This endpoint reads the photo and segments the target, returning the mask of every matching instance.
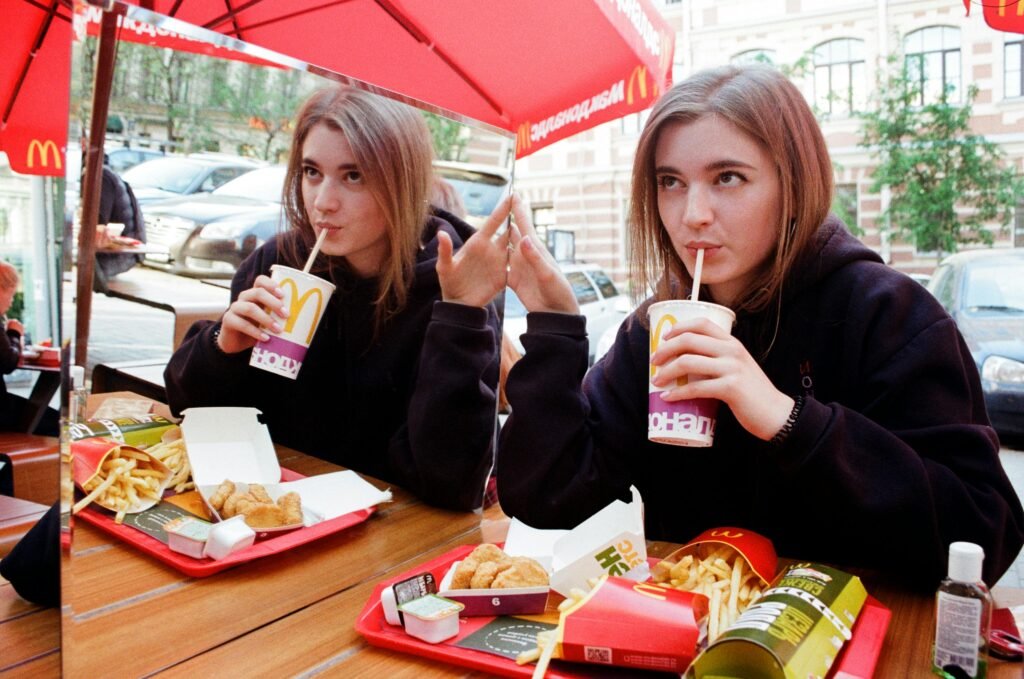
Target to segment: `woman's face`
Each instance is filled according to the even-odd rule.
[[[655,171],[658,189],[658,211],[674,248],[689,272],[693,276],[698,249],[705,249],[701,283],[708,286],[716,302],[729,306],[746,290],[777,245],[781,198],[780,183],[775,165],[768,153],[753,139],[729,122],[716,116],[706,116],[691,123],[668,123],[661,131],[655,151]]]
[[[8,289],[0,288],[0,315],[7,313],[13,302],[13,298],[16,292],[16,288],[10,288]],[[0,331],[2,331],[1,327]]]
[[[329,232],[320,251],[326,254],[343,257],[359,276],[370,277],[378,274],[389,252],[386,221],[383,213],[366,183],[344,134],[322,123],[318,123],[311,128],[302,145],[302,195],[308,218],[317,237],[326,228]]]

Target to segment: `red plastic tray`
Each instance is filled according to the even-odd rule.
[[[431,572],[438,583],[453,563],[467,555],[476,545],[463,545],[439,557],[378,584],[357,620],[355,628],[370,644],[397,651],[508,677],[531,677],[534,664],[517,665],[513,660],[500,656],[460,647],[454,645],[494,619],[490,616],[460,619],[460,630],[457,636],[439,644],[429,644],[406,634],[402,628],[386,622],[380,602],[380,593],[386,586],[426,571]],[[843,678],[871,678],[881,649],[889,619],[889,610],[870,595],[853,629],[853,638],[844,648],[834,667],[844,672]],[[562,662],[554,659],[545,676],[555,679],[641,676],[648,677],[679,677],[675,674],[655,672],[640,672],[627,668],[608,668],[601,666]],[[651,565],[660,559],[650,558]]]
[[[116,524],[110,513],[90,505],[74,515],[186,574],[195,577],[204,577],[252,560],[285,551],[363,522],[376,511],[373,507],[343,515],[311,526],[277,534],[271,533],[266,537],[257,540],[252,546],[234,553],[222,560],[196,559],[171,550],[166,544],[151,536],[130,526]],[[282,468],[282,482],[304,478],[301,474]]]

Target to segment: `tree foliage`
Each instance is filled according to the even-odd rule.
[[[443,160],[460,161],[468,141],[463,131],[465,126],[455,121],[429,112],[424,112],[425,119],[430,130],[437,158]]]
[[[921,89],[901,67],[888,73],[879,88],[878,107],[864,114],[861,145],[870,149],[880,162],[874,171],[872,191],[879,192],[885,185],[891,188],[891,202],[882,216],[890,218],[893,231],[914,244],[919,251],[942,253],[955,252],[959,245],[974,242],[992,243],[995,237],[988,225],[998,222],[1003,229],[1010,222],[1018,197],[1024,194],[1024,184],[1012,167],[1006,167],[1001,149],[969,128],[977,88],[971,85],[962,105],[951,102],[949,88],[933,102],[919,105]]]

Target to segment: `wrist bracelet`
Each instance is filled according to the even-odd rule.
[[[791,432],[793,427],[801,412],[804,402],[804,396],[800,395],[796,397],[794,405],[786,421],[780,430],[774,435],[770,441],[770,445],[777,447],[783,444]]]
[[[221,327],[219,326],[215,328],[212,334],[212,338],[213,346],[216,352],[221,355],[226,356],[228,355],[219,344],[219,338],[221,331]]]

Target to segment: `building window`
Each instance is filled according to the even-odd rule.
[[[864,41],[855,39],[836,39],[818,45],[813,51],[815,104],[821,113],[833,116],[847,115],[858,110],[863,110],[866,99]]]
[[[908,34],[904,41],[906,72],[911,81],[919,90],[917,103],[921,105],[938,101],[945,90],[948,90],[948,102],[960,102],[961,94],[960,32],[958,28],[935,26],[918,30]]]
[[[1024,36],[1020,36],[1011,39],[1004,44],[1004,97],[1007,98],[1024,96]]]
[[[775,50],[767,49],[752,49],[733,55],[730,59],[730,63],[736,65],[765,64],[772,65],[776,65],[776,54]]]

